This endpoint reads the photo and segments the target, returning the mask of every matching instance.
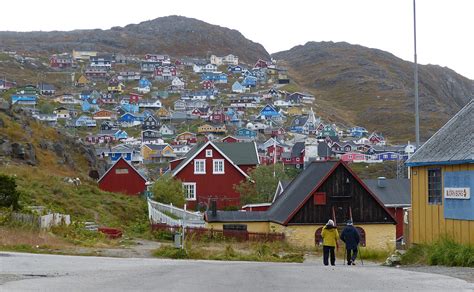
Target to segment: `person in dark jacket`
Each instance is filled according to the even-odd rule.
[[[355,265],[355,259],[357,258],[358,250],[358,246],[360,241],[360,237],[358,232],[357,230],[353,225],[353,224],[352,220],[348,220],[346,226],[343,230],[340,236],[340,239],[344,242],[346,246],[347,262],[348,265]]]

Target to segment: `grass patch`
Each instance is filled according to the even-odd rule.
[[[442,239],[432,244],[425,244],[415,245],[408,249],[406,253],[402,255],[402,264],[410,265],[419,264],[451,266],[474,267],[474,246],[470,245],[465,245],[457,243],[449,239]]]
[[[160,258],[183,259],[206,260],[239,261],[277,262],[296,262],[301,263],[304,259],[304,252],[300,250],[291,247],[287,244],[283,242],[264,243],[250,242],[239,243],[233,242],[214,243],[186,240],[185,249],[180,249],[170,246],[163,246],[156,250],[153,255]]]

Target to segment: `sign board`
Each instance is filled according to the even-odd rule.
[[[447,187],[445,188],[444,189],[444,195],[445,199],[470,199],[470,188],[468,187]]]

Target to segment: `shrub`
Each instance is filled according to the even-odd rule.
[[[169,246],[163,246],[158,249],[154,251],[153,255],[157,257],[163,258],[180,259],[187,259],[188,257],[186,250]]]
[[[426,244],[414,245],[402,256],[402,264],[425,264],[434,265],[455,266],[474,267],[474,246],[470,245],[465,245],[457,243],[450,239],[444,238],[434,243],[429,245]]]
[[[18,200],[19,202],[20,193],[16,190],[17,187],[15,178],[10,176],[0,174],[0,207],[7,207],[7,208],[11,207],[15,210],[19,209],[19,205]]]
[[[179,207],[183,206],[185,202],[184,192],[183,187],[181,181],[174,179],[170,174],[165,174],[159,179],[154,183],[152,190],[154,198],[157,201],[164,204],[172,204]]]

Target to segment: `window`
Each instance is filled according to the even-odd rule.
[[[204,156],[208,157],[212,157],[213,155],[212,150],[208,149],[207,151],[206,149],[206,155]]]
[[[441,204],[442,200],[442,184],[441,171],[440,167],[435,169],[428,169],[428,203],[431,204]]]
[[[204,159],[195,159],[194,162],[194,174],[205,174],[206,172],[206,164]]]
[[[186,200],[196,200],[196,183],[183,183],[184,193],[185,191],[185,196]]]
[[[224,160],[222,159],[216,159],[214,160],[213,161],[213,173],[216,174],[224,174]]]
[[[121,168],[117,168],[115,171],[116,174],[127,174],[129,173],[128,169],[124,168],[123,169]]]

